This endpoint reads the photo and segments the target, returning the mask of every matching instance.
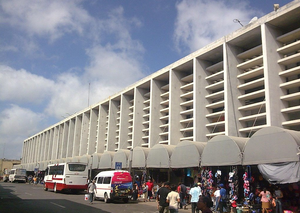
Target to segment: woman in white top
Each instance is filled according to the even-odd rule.
[[[216,202],[215,207],[215,211],[218,211],[218,207],[220,198],[220,188],[221,187],[217,186],[217,189],[214,193],[215,200]]]

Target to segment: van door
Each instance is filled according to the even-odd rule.
[[[107,177],[103,177],[103,181],[102,185],[103,189],[101,193],[104,193],[100,196],[104,198],[104,194],[107,193],[109,199],[110,199],[111,185],[111,176],[105,176]]]
[[[96,193],[96,197],[99,198],[103,198],[103,193],[104,195],[103,190],[103,185],[102,187],[103,183],[102,185],[103,179],[103,177],[97,177],[96,184],[97,191]]]

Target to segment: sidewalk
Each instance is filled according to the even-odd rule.
[[[153,209],[157,210],[158,204],[155,199],[151,199],[151,201],[144,202],[144,199],[142,198],[138,198],[137,202],[140,204],[145,205],[143,204],[153,206]],[[191,212],[191,205],[189,205],[188,204],[187,209],[178,209],[178,212],[181,213],[186,213]]]

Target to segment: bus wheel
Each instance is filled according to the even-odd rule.
[[[104,202],[107,203],[109,202],[108,196],[106,192],[104,195]]]
[[[47,189],[46,185],[44,185],[44,191],[48,191],[48,187]]]

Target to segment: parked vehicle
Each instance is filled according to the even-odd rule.
[[[88,171],[87,164],[81,163],[69,162],[67,163],[51,164],[47,166],[47,168],[45,172],[44,183],[44,190],[47,191],[48,189],[52,189],[55,192],[67,190],[78,191],[82,191],[86,189],[87,189]]]
[[[26,180],[26,169],[23,169],[17,168],[15,169],[11,169],[9,173],[9,177],[8,178],[10,182],[24,182],[25,184]]]
[[[95,198],[98,199],[103,199],[106,203],[110,201],[117,200],[122,200],[126,203],[128,202],[132,195],[132,190],[133,186],[132,182],[132,178],[129,172],[124,170],[116,170],[114,171],[104,171],[97,174],[94,179],[96,184],[97,191],[95,194]]]

